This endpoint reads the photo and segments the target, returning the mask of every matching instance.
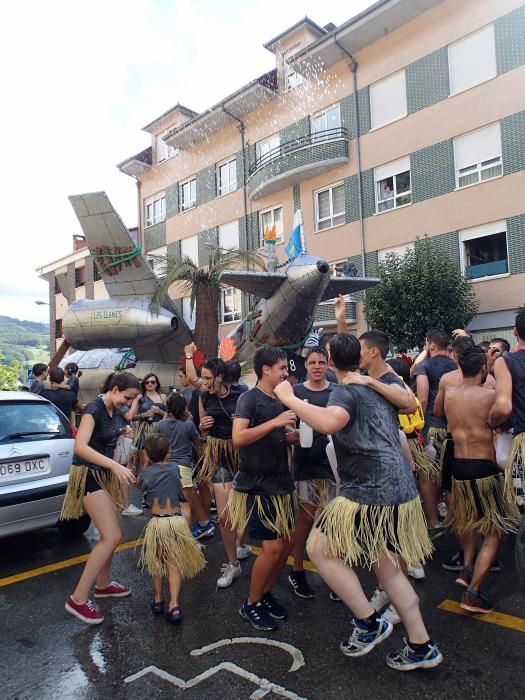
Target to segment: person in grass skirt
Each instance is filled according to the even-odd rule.
[[[179,602],[183,579],[191,578],[197,575],[206,565],[200,545],[192,535],[188,525],[181,511],[181,503],[184,499],[178,464],[170,460],[170,448],[168,439],[161,434],[155,433],[147,438],[144,445],[147,464],[140,472],[139,483],[144,491],[152,516],[145,530],[143,544],[139,563],[152,577],[154,599],[151,604],[151,609],[154,614],[163,614],[167,622],[179,623],[183,617]],[[169,600],[167,612],[164,608],[163,591],[163,579],[168,578],[169,590]]]

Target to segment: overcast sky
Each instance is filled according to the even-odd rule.
[[[321,4],[312,0],[127,0],[48,0],[27,0],[17,3],[3,3],[0,12],[0,52],[3,106],[0,112],[0,131],[2,162],[1,188],[4,212],[0,269],[0,314],[31,320],[48,321],[48,308],[33,302],[47,299],[47,284],[38,279],[34,269],[72,252],[72,234],[82,233],[67,198],[69,194],[105,190],[128,226],[138,223],[135,180],[118,172],[116,164],[149,145],[149,135],[140,129],[178,102],[200,112],[276,65],[273,56],[262,45],[306,15],[322,26],[330,22],[339,25],[369,5],[370,0],[335,0]]]

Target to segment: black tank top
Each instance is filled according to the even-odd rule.
[[[513,353],[508,353],[503,356],[509,371],[512,377],[512,414],[511,419],[515,434],[525,432],[525,350],[521,350]]]

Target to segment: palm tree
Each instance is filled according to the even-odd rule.
[[[199,350],[208,358],[217,356],[218,345],[219,309],[221,286],[221,277],[224,271],[231,269],[245,269],[250,266],[265,269],[264,257],[256,253],[234,249],[222,249],[215,243],[205,243],[208,253],[208,265],[199,268],[189,256],[154,256],[155,264],[161,271],[156,288],[151,299],[151,312],[155,315],[158,311],[172,284],[178,284],[183,296],[190,295],[190,306],[192,313],[195,309],[195,321],[194,340]]]

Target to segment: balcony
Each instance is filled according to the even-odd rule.
[[[499,275],[508,274],[508,260],[506,259],[474,265],[466,267],[466,276],[470,279],[476,279]]]
[[[281,144],[264,154],[253,162],[249,169],[247,184],[250,200],[255,200],[299,183],[345,163],[349,161],[348,138],[346,129],[339,127],[302,136]]]

